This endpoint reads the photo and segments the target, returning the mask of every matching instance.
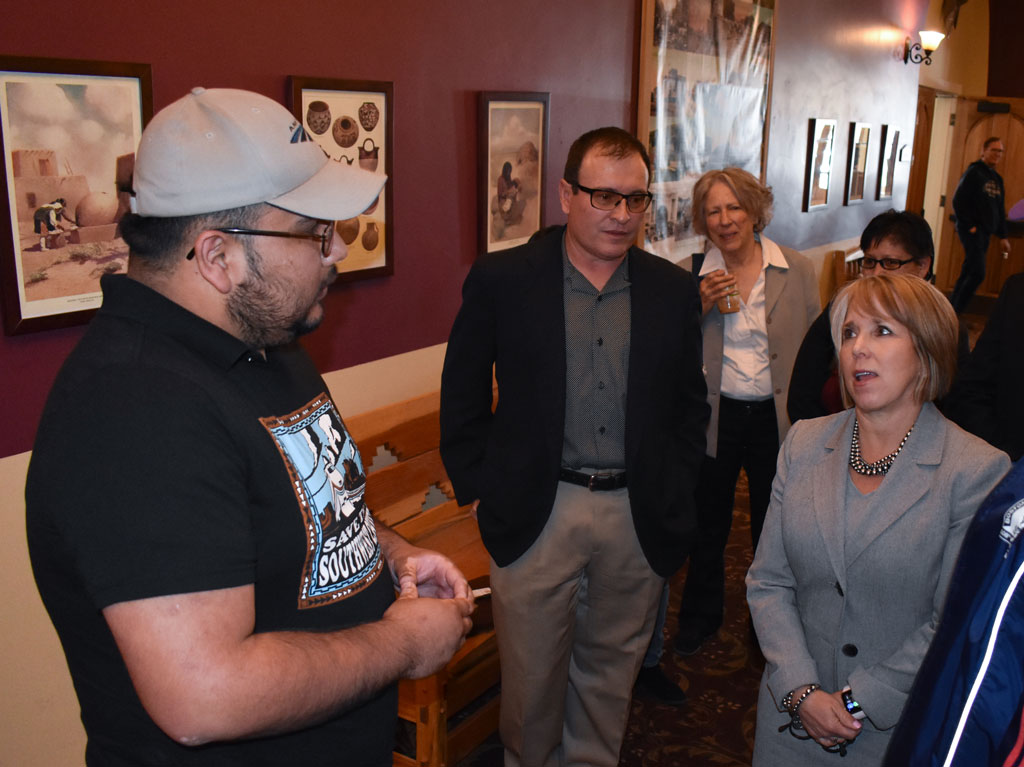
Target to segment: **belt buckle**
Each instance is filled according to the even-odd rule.
[[[588,482],[587,487],[588,491],[594,492],[595,487],[595,482],[599,479],[599,475],[595,474],[591,474],[588,478]]]

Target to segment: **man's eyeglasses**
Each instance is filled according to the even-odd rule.
[[[575,186],[581,191],[589,194],[592,206],[597,209],[607,211],[614,210],[622,200],[625,200],[626,209],[631,213],[640,213],[645,211],[651,203],[653,196],[650,192],[634,193],[625,195],[615,191],[606,189],[595,189],[586,187],[577,183]]]
[[[917,259],[912,258],[904,260],[893,258],[884,258],[878,259],[868,256],[864,256],[862,260],[861,269],[873,269],[877,266],[881,266],[883,270],[894,271],[905,265],[913,262]]]
[[[321,257],[327,258],[331,252],[335,231],[334,222],[327,222],[325,229],[321,234],[308,234],[268,230],[261,230],[233,227],[215,227],[214,231],[230,234],[279,237],[314,240],[320,242]],[[192,259],[196,253],[191,249],[185,258]]]

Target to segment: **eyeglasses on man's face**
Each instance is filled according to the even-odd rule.
[[[861,269],[873,269],[879,265],[883,270],[892,271],[899,270],[902,266],[915,262],[913,258],[902,260],[895,258],[887,257],[878,259],[868,256],[864,256],[862,260]]]
[[[268,230],[262,230],[234,227],[216,227],[212,230],[228,234],[277,237],[314,240],[320,243],[321,258],[327,258],[332,250],[335,231],[334,222],[321,222],[325,228],[320,234],[313,234]],[[185,258],[192,259],[196,253],[191,249]]]
[[[654,196],[648,192],[640,192],[628,194],[623,194],[613,190],[589,188],[577,183],[574,187],[583,192],[589,194],[591,205],[598,210],[609,211],[614,210],[623,199],[627,210],[631,213],[643,213],[649,206]]]

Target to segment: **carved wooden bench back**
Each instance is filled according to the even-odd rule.
[[[367,474],[366,501],[375,518],[418,545],[440,551],[451,558],[469,579],[487,575],[490,562],[469,507],[459,507],[439,454],[439,392],[434,392],[346,419],[346,423],[360,451]],[[500,678],[494,630],[472,634],[444,670],[426,679],[399,683],[399,716],[415,728],[415,759],[395,752],[394,764],[409,767],[420,765],[443,767],[461,759],[497,729],[498,701],[493,691]],[[447,720],[464,708],[472,713],[460,717],[458,724],[449,729]]]

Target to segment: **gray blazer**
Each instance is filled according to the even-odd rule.
[[[821,311],[819,291],[813,265],[809,259],[792,249],[779,246],[789,265],[788,270],[768,266],[765,277],[765,305],[770,361],[770,367],[780,443],[785,437],[790,425],[786,406],[790,379],[797,353],[806,331]],[[702,319],[703,345],[703,359],[711,414],[708,426],[706,455],[716,457],[724,338],[724,317],[715,306]],[[681,265],[692,272],[692,259],[686,259]]]
[[[748,602],[766,663],[758,715],[758,735],[774,741],[778,726],[789,719],[777,709],[786,692],[814,681],[833,692],[849,683],[875,729],[884,730],[895,726],[918,668],[933,635],[953,567],[966,529],[979,504],[1010,468],[1008,456],[945,419],[931,403],[924,404],[910,439],[877,492],[884,502],[859,539],[846,539],[845,487],[854,410],[794,424],[782,448],[763,534],[746,580]],[[785,732],[783,738],[800,743]]]

